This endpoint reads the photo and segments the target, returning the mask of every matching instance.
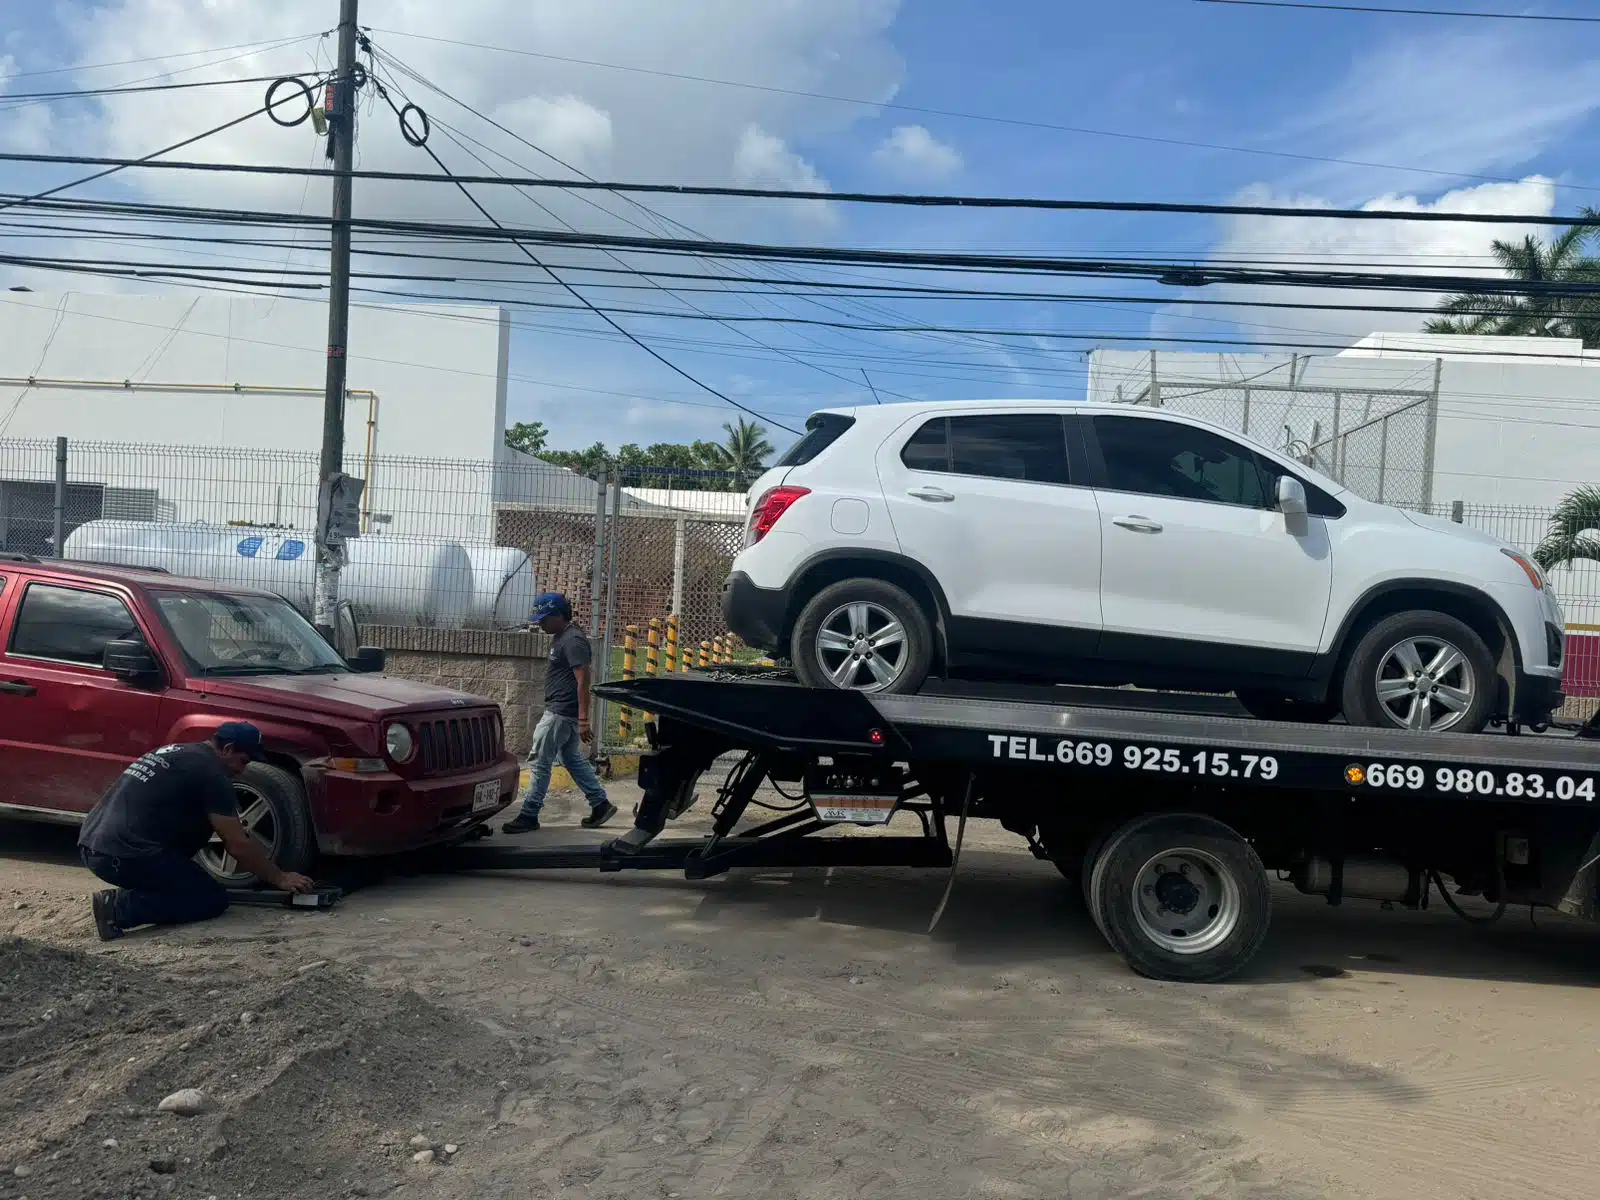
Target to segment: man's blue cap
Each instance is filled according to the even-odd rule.
[[[535,598],[529,621],[536,624],[546,617],[554,615],[570,616],[570,605],[564,594],[557,592],[548,592],[539,595]]]
[[[245,753],[252,761],[259,761],[263,758],[262,737],[260,730],[253,724],[246,722],[229,722],[219,725],[214,735],[215,742],[224,747]]]

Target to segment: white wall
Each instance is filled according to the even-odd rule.
[[[299,457],[319,450],[326,355],[326,305],[299,300],[177,295],[0,293],[0,378],[136,382],[139,390],[94,383],[64,387],[0,385],[0,439],[70,439],[72,480],[159,489],[167,514],[180,521],[276,520],[303,527],[312,519],[316,479]],[[509,319],[499,308],[357,306],[351,310],[347,387],[375,391],[377,404],[352,396],[346,410],[346,470],[366,475],[369,419],[379,468],[371,472],[372,509],[395,515],[384,531],[473,540],[492,538],[489,517],[505,420]],[[46,478],[52,467],[13,447],[0,450],[0,478]],[[161,391],[160,384],[223,385],[315,389],[307,395]],[[479,469],[457,462],[389,468],[382,463],[393,456],[473,461]],[[161,446],[218,448],[207,454],[162,454]],[[114,450],[89,443],[127,443],[148,449]],[[250,458],[221,450],[278,452]]]
[[[1299,356],[1295,377],[1304,386],[1430,390],[1435,359],[1442,357],[1432,494],[1436,504],[1460,499],[1471,505],[1553,506],[1577,484],[1600,481],[1600,361],[1544,339],[1494,339],[1507,354],[1451,357],[1416,349],[1358,350],[1337,356]],[[1239,389],[1243,381],[1282,385],[1288,382],[1290,355],[1194,354],[1162,351],[1155,358],[1164,404],[1238,428]],[[1104,403],[1136,398],[1150,380],[1151,352],[1097,350],[1090,355],[1089,400]],[[1285,422],[1304,438],[1310,405],[1292,406],[1274,392],[1276,406],[1257,391],[1250,432],[1256,439],[1281,448]],[[1516,358],[1516,353],[1543,354],[1547,349],[1568,356],[1556,363]],[[1415,467],[1399,463],[1398,470],[1415,472]]]

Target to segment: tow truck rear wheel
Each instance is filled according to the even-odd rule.
[[[1222,822],[1197,814],[1153,814],[1130,821],[1108,839],[1096,857],[1090,879],[1090,904],[1097,926],[1135,971],[1150,978],[1181,982],[1216,982],[1229,977],[1249,962],[1265,939],[1270,920],[1270,886],[1264,866],[1252,846]]]

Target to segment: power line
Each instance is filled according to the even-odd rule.
[[[1313,3],[1294,0],[1196,0],[1201,3],[1314,11],[1466,18],[1600,24],[1600,17],[1584,16],[1533,14],[1412,8],[1400,8],[1333,3]]]
[[[1319,208],[1288,206],[897,193],[849,192],[589,180],[557,180],[535,176],[465,175],[443,177],[420,172],[352,170],[350,178],[379,181],[491,185],[580,191],[823,202],[916,207],[1276,217],[1299,219],[1420,222],[1431,223],[1530,225],[1561,227],[1600,227],[1600,212],[1568,216],[1422,210]],[[3,152],[0,161],[110,166],[119,169],[134,167],[170,170],[337,178],[343,173],[319,168],[177,160],[154,162],[116,157]]]
[[[277,48],[326,35],[326,31],[316,31],[288,38],[274,38],[190,51],[174,52],[160,55],[56,68],[10,73],[6,79],[34,78],[52,75],[76,73],[119,66],[134,65],[188,58],[234,50],[253,50],[265,48]]]
[[[0,104],[6,109],[22,106],[19,102],[29,103],[70,99],[152,93],[235,85],[273,82],[278,76],[266,75],[223,79],[80,89],[65,91],[26,93],[0,93]]]
[[[633,66],[480,43],[392,29],[371,28],[371,31],[448,45],[708,85],[724,86],[765,93],[931,116],[985,122],[1046,131],[1125,140],[1137,142],[1363,168],[1396,171],[1428,176],[1501,183],[1519,182],[1507,177],[1240,146],[1069,125],[1038,120],[959,111],[887,101],[845,96]],[[1576,184],[1564,184],[1577,190],[1594,191],[1600,188]]]
[[[735,408],[766,421],[798,436],[799,431],[751,408],[728,396],[676,364],[639,338],[590,301],[519,241],[513,239],[513,243],[535,264],[596,315],[657,361],[693,384]],[[476,198],[462,182],[456,179],[442,159],[424,141],[419,145],[486,220],[505,233],[505,228]],[[373,79],[380,95],[403,123],[401,111],[380,83]]]

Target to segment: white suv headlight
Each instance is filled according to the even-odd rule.
[[[404,724],[394,723],[388,726],[385,732],[385,744],[387,753],[392,762],[402,764],[409,762],[415,753],[415,741],[409,729]]]
[[[1544,591],[1547,586],[1547,580],[1541,568],[1533,560],[1518,552],[1507,548],[1502,548],[1501,553],[1514,561],[1525,573],[1536,590]]]

